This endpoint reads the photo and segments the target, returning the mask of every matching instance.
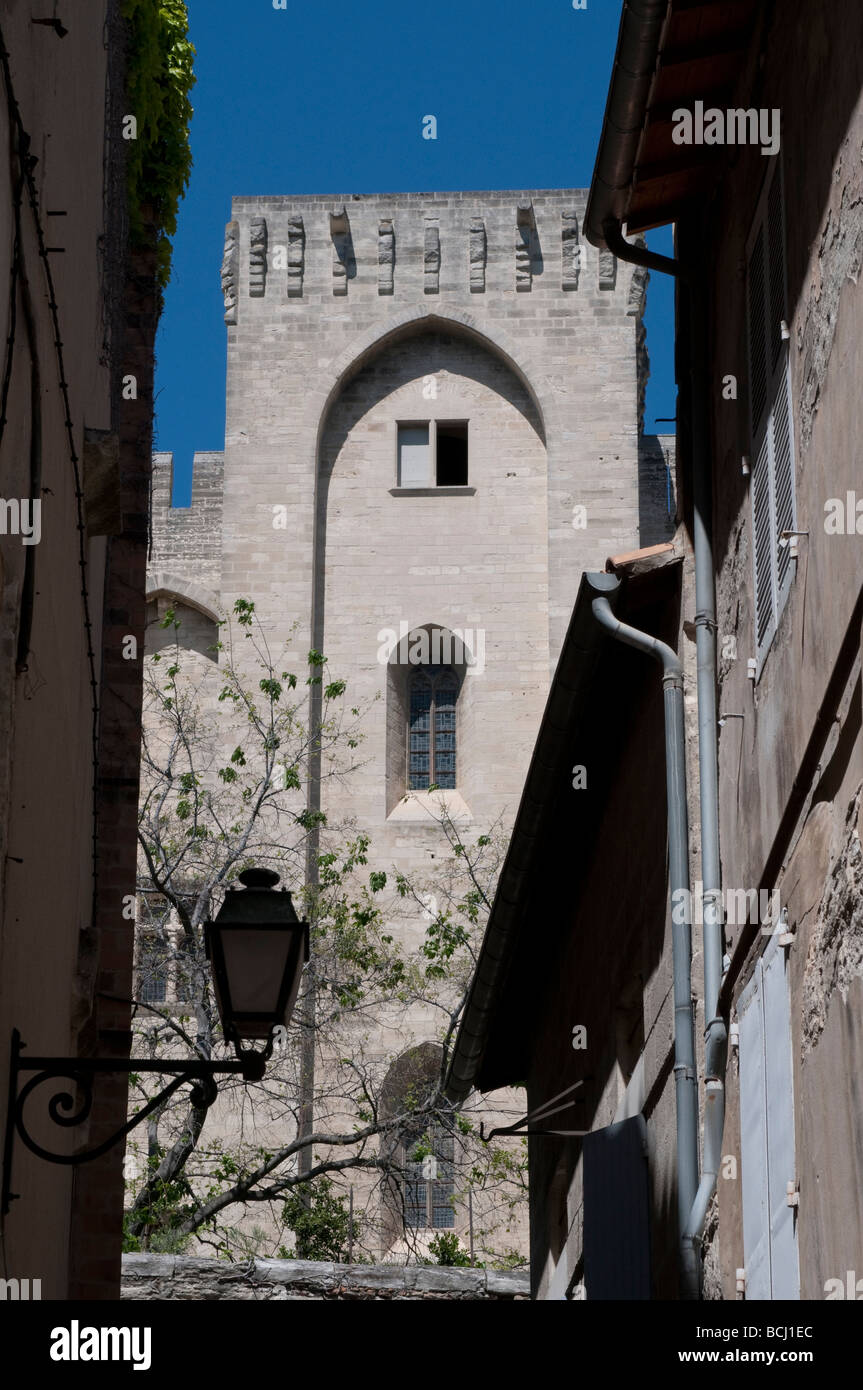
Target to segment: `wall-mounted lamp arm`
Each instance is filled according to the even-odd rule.
[[[145,1120],[184,1084],[192,1082],[191,1101],[195,1106],[210,1106],[217,1096],[215,1076],[234,1074],[250,1081],[261,1079],[273,1046],[271,1038],[265,1050],[258,1052],[237,1048],[238,1060],[217,1062],[178,1059],[148,1060],[129,1058],[66,1058],[34,1056],[26,1059],[21,1055],[25,1046],[16,1028],[11,1035],[8,1105],[4,1143],[1,1212],[5,1216],[18,1194],[11,1192],[11,1172],[15,1132],[32,1153],[49,1163],[76,1166],[99,1158]],[[47,1101],[47,1114],[52,1123],[64,1129],[73,1128],[86,1120],[91,1112],[94,1096],[94,1079],[98,1074],[132,1074],[143,1073],[162,1074],[173,1078],[125,1124],[107,1139],[88,1149],[74,1153],[56,1153],[40,1145],[27,1128],[25,1109],[28,1101],[39,1087],[54,1081],[69,1081],[82,1092],[81,1101],[77,1103],[70,1089],[56,1090]],[[23,1073],[35,1073],[19,1088],[19,1079]]]

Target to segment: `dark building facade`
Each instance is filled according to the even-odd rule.
[[[863,15],[857,5],[645,2],[623,6],[617,54],[585,222],[587,239],[676,282],[678,550],[682,578],[678,621],[671,597],[629,623],[669,642],[681,658],[685,688],[690,898],[681,914],[680,876],[657,883],[669,803],[662,789],[655,669],[630,686],[623,710],[603,691],[595,717],[583,700],[565,724],[570,742],[540,744],[518,822],[526,834],[550,808],[578,737],[593,724],[587,780],[595,864],[606,863],[602,881],[548,869],[543,910],[519,901],[506,950],[492,921],[452,1077],[454,1090],[527,1080],[530,1111],[580,1076],[583,1121],[559,1126],[591,1135],[532,1140],[534,1291],[538,1297],[696,1297],[757,1300],[853,1298],[863,1243],[863,1100],[860,1089],[863,988],[863,753],[861,679],[863,498],[858,510],[861,344]],[[563,941],[533,966],[542,994],[516,1056],[504,1041],[520,960],[512,943],[553,932]],[[637,1231],[641,1282],[590,1259],[597,1230],[613,1245]],[[656,256],[623,240],[674,223],[675,258]],[[549,850],[546,835],[520,843],[510,871],[533,875]],[[601,1181],[592,1177],[598,1131],[620,1154]],[[616,1052],[624,1097],[612,1115],[606,1076]],[[628,1195],[647,1189],[636,1216],[627,1215],[614,1186],[618,1168]],[[586,1049],[569,1056],[567,1030],[586,1022]],[[624,610],[645,579],[632,577],[620,596]],[[676,1023],[658,1003],[677,991]],[[573,624],[586,621],[585,579]],[[647,1171],[639,1177],[638,1130]]]
[[[71,1059],[64,1075],[36,1086],[25,1106],[24,1127],[36,1145],[65,1158],[88,1151],[123,1129],[129,1091],[125,1075],[100,1075],[88,1109],[86,1088],[75,1084],[74,1059],[129,1056],[137,804],[152,413],[153,348],[159,300],[155,251],[134,248],[129,235],[124,145],[128,35],[119,0],[94,0],[61,20],[34,18],[31,5],[5,5],[0,20],[0,242],[2,253],[4,362],[0,432],[0,1072],[0,1122],[6,1127],[0,1243],[3,1298],[119,1298],[124,1187],[122,1143],[87,1165],[55,1165],[34,1154],[9,1127],[15,1111],[8,1079],[14,1029],[20,1034],[23,1058]],[[59,1093],[61,1126],[49,1119],[49,1104]],[[16,1080],[19,1094],[35,1073],[21,1072]]]

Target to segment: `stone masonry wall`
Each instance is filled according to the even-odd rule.
[[[858,1086],[863,1060],[863,927],[860,837],[863,832],[863,707],[861,703],[861,522],[853,514],[860,492],[860,380],[863,364],[861,264],[863,260],[863,108],[859,44],[848,40],[859,27],[858,6],[801,0],[791,13],[772,16],[758,105],[781,109],[795,509],[799,542],[788,596],[756,680],[748,678],[747,659],[755,657],[752,474],[744,474],[740,460],[751,448],[745,391],[736,405],[722,400],[719,384],[724,373],[746,373],[745,299],[740,275],[764,177],[764,159],[754,150],[736,163],[704,251],[714,275],[713,442],[716,475],[715,518],[720,709],[738,713],[721,730],[719,746],[720,834],[725,888],[777,890],[787,925],[786,976],[790,998],[796,1167],[786,1178],[799,1184],[798,1240],[802,1299],[824,1298],[826,1281],[859,1268],[863,1231],[863,1126]],[[741,1184],[719,1182],[719,1234],[725,1298],[735,1297],[735,1270],[744,1265]],[[736,1002],[770,934],[733,927],[727,933]],[[723,1154],[735,1155],[741,1129],[737,1055],[731,1056]],[[841,503],[845,525],[830,530],[830,511]]]
[[[172,503],[173,483],[173,453],[160,451],[153,455],[152,499],[152,545],[150,559],[151,591],[158,576],[165,572],[182,578],[183,582],[194,582],[218,595],[221,583],[222,496],[224,459],[222,452],[195,452],[193,463],[192,495],[190,507],[174,507]]]
[[[175,591],[201,607],[205,588],[223,613],[240,597],[251,598],[276,650],[298,624],[285,661],[300,669],[310,646],[325,652],[333,678],[346,677],[350,704],[374,701],[364,724],[363,764],[350,778],[326,784],[324,811],[354,820],[371,835],[370,864],[433,884],[445,841],[424,795],[404,802],[405,720],[392,673],[380,658],[381,630],[430,625],[482,635],[484,665],[465,676],[459,698],[456,791],[446,796],[471,836],[514,815],[554,667],[583,569],[602,569],[608,557],[663,538],[667,528],[665,440],[643,451],[639,434],[639,392],[646,364],[639,349],[646,276],[581,242],[584,190],[236,198],[221,271],[228,339],[227,407],[221,516],[217,501],[219,454],[197,455],[191,508],[170,509],[170,455],[156,455],[150,595]],[[408,489],[397,486],[397,423],[468,420],[468,487]],[[376,1020],[365,1045],[373,1062],[385,1067],[410,1045],[438,1038],[440,1014],[418,1007]],[[426,924],[394,900],[386,921],[407,947],[420,945]],[[521,1098],[507,1095],[494,1100],[515,1113]]]
[[[356,1301],[422,1300],[451,1301],[530,1301],[529,1277],[526,1273],[430,1266],[360,1265],[285,1260],[254,1260],[241,1264],[201,1258],[131,1254],[123,1256],[122,1299],[132,1300]]]
[[[310,612],[316,529],[324,523],[315,486],[318,444],[329,408],[342,389],[388,336],[442,327],[480,341],[512,364],[540,408],[547,446],[549,608],[547,618],[552,662],[559,647],[582,570],[635,543],[638,531],[637,476],[638,437],[636,331],[643,295],[632,293],[633,268],[600,257],[578,237],[586,193],[566,190],[235,199],[224,277],[228,326],[228,388],[225,459],[225,560],[222,580],[227,601],[242,592],[250,574],[260,576],[276,610],[301,618]],[[273,506],[288,504],[291,526],[279,532],[272,527]],[[378,500],[370,495],[357,532],[373,527]],[[268,268],[263,281],[258,271],[262,223],[266,229]],[[576,531],[572,524],[576,504],[587,508],[587,527]],[[400,546],[409,554],[413,538],[406,532]]]

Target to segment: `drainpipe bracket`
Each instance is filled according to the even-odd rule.
[[[714,635],[718,630],[718,624],[716,618],[708,611],[696,611],[694,622],[696,628],[700,626],[708,628]]]
[[[673,1070],[676,1078],[681,1075],[685,1081],[697,1081],[695,1069],[689,1065],[684,1063],[674,1064]]]

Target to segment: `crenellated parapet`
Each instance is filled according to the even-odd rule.
[[[354,590],[333,598],[342,555],[354,555],[384,595],[422,590],[422,574],[439,574],[481,609],[499,604],[502,592],[487,552],[492,534],[519,537],[534,526],[517,591],[545,605],[549,661],[555,659],[571,613],[573,576],[638,543],[639,438],[648,365],[644,341],[645,271],[591,246],[583,235],[586,189],[527,189],[445,192],[239,196],[232,201],[222,272],[227,323],[224,526],[220,590],[225,604],[252,593],[274,627],[319,613],[353,612]],[[399,485],[399,432],[411,424],[429,436],[427,507]],[[446,439],[462,440],[467,430],[468,483],[447,494],[436,473],[446,474]],[[189,519],[168,515],[177,555],[161,566],[169,576],[183,569],[183,536],[200,540],[194,502]],[[665,498],[666,471],[652,464],[646,474]],[[433,559],[412,558],[433,535],[439,548]],[[364,630],[371,600],[351,620]]]
[[[173,506],[174,455],[170,452],[158,452],[153,455],[152,486],[152,547],[148,567],[148,591],[155,586],[164,589],[163,576],[185,576],[185,583],[196,585],[203,593],[218,594],[221,584],[224,455],[219,451],[202,451],[194,454],[191,501],[189,506]]]
[[[421,295],[520,296],[614,295],[620,278],[625,294],[632,274],[629,265],[621,277],[613,253],[595,251],[580,235],[586,195],[584,190],[540,191],[501,193],[361,195],[335,198],[308,197],[236,198],[226,232],[222,274],[226,323],[236,325],[250,299],[265,299],[269,305],[292,301],[319,303],[335,298],[374,296],[408,299]]]

